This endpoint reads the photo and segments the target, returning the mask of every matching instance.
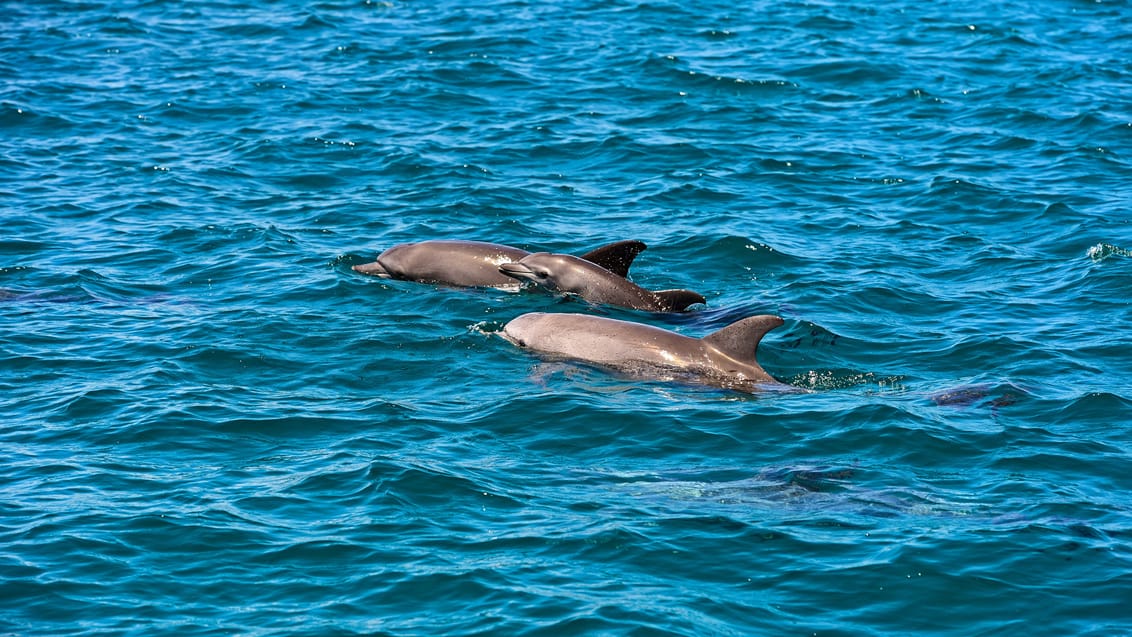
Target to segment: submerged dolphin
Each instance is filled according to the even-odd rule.
[[[777,316],[763,315],[741,319],[703,338],[690,337],[648,325],[582,314],[550,313],[527,313],[506,323],[501,333],[502,337],[520,347],[545,355],[581,361],[652,379],[691,381],[718,387],[750,392],[772,387],[786,387],[765,371],[756,360],[757,346],[767,332],[783,324],[783,320]]]
[[[672,290],[650,291],[628,280],[624,273],[611,271],[594,262],[569,255],[538,252],[499,266],[501,272],[522,281],[530,281],[554,291],[577,295],[591,303],[612,305],[654,312],[683,312],[689,305],[707,302],[703,296],[691,290]]]
[[[353,266],[354,270],[379,277],[456,286],[513,288],[520,284],[515,279],[500,272],[499,265],[520,260],[531,253],[524,250],[505,245],[476,241],[452,240],[430,240],[421,242],[395,245],[381,253],[374,262]],[[645,248],[644,244],[638,241],[620,241],[603,246],[585,254],[582,258],[609,270],[626,274],[634,259]]]

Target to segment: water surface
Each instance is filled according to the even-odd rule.
[[[135,634],[371,635],[500,634],[706,635],[1117,634],[1132,631],[1132,460],[1132,222],[1132,14],[1124,2],[953,3],[493,2],[89,2],[5,3],[0,39],[0,573],[0,633],[24,635]],[[506,321],[526,311],[596,311],[701,337],[747,315],[773,313],[787,321],[759,347],[763,367],[809,393],[753,395],[631,378],[527,355],[496,335]],[[632,277],[647,288],[694,288],[709,299],[705,309],[675,317],[591,307],[537,293],[454,289],[364,277],[350,270],[396,242],[460,237],[577,254],[617,239],[645,240]]]

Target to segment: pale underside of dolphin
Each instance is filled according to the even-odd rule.
[[[778,316],[762,315],[742,319],[702,338],[690,337],[649,325],[582,314],[554,313],[528,313],[515,318],[504,326],[500,336],[518,346],[546,357],[584,362],[642,378],[657,380],[689,382],[752,393],[767,389],[789,388],[775,379],[761,367],[756,358],[757,347],[767,332],[784,324]]]
[[[703,296],[691,290],[668,290],[652,291],[644,288],[627,279],[626,274],[612,271],[590,260],[569,255],[541,252],[528,255],[514,262],[501,264],[498,268],[501,272],[518,280],[531,282],[555,292],[576,295],[591,303],[613,305],[632,309],[656,312],[679,312],[694,304],[707,302]]]
[[[484,287],[517,288],[521,282],[500,272],[500,265],[520,260],[529,255],[528,251],[505,245],[477,241],[455,240],[429,240],[420,242],[395,245],[381,253],[374,262],[353,266],[356,271],[378,277],[463,287]],[[626,276],[634,259],[646,246],[640,241],[620,241],[603,246],[584,254],[581,258]]]

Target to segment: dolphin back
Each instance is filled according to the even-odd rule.
[[[673,312],[681,312],[687,309],[688,306],[699,303],[702,304],[706,303],[706,298],[694,291],[683,289],[674,289],[672,290],[662,290],[653,292],[660,301],[664,311]]]
[[[496,287],[505,288],[515,286],[515,281],[498,271],[498,263],[518,260],[529,254],[527,251],[509,246],[485,242],[460,240],[430,240],[422,242],[398,244],[383,251],[373,263],[354,266],[355,271],[381,277],[463,287]]]

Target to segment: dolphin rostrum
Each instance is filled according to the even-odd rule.
[[[735,322],[703,338],[696,338],[644,324],[574,313],[527,313],[517,317],[504,326],[500,336],[520,347],[546,356],[580,361],[651,379],[689,381],[738,391],[753,392],[772,387],[786,387],[765,371],[756,360],[756,348],[767,332],[784,324],[780,317],[769,315],[752,316]]]
[[[576,295],[591,303],[612,305],[654,312],[683,312],[689,305],[707,302],[703,296],[691,290],[669,290],[651,291],[641,287],[626,278],[626,273],[612,271],[591,260],[570,255],[541,252],[528,255],[514,262],[504,263],[498,267],[501,272],[521,281],[529,281],[554,291]]]
[[[396,245],[381,253],[374,262],[352,266],[355,271],[380,277],[454,286],[516,288],[521,283],[499,271],[500,265],[520,260],[531,253],[524,250],[505,245],[476,241],[454,240],[430,240]],[[645,248],[644,244],[638,241],[620,241],[603,246],[585,254],[581,258],[615,272],[626,274],[634,259]]]

